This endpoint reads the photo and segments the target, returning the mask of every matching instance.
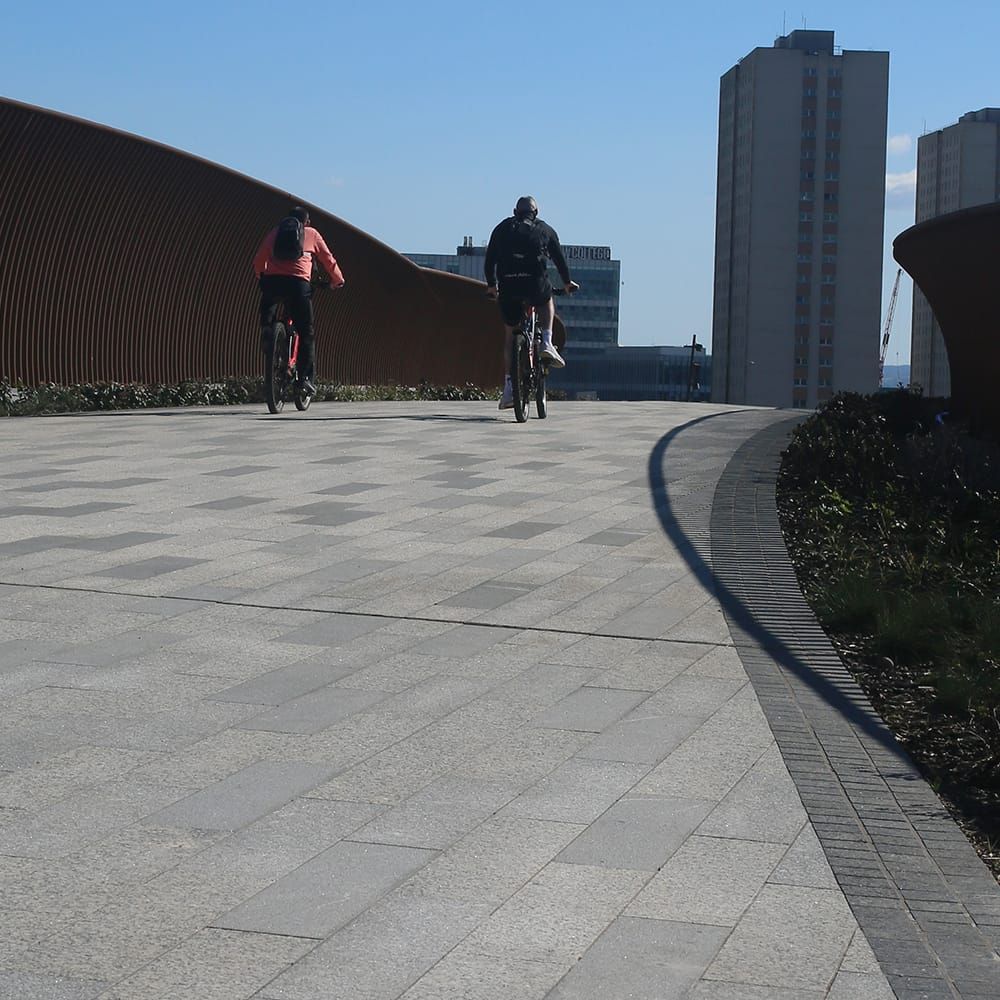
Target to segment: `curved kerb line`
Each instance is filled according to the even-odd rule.
[[[780,451],[793,418],[763,429],[739,446],[716,485],[711,514],[711,565],[702,558],[676,518],[663,471],[667,450],[686,429],[727,414],[712,414],[683,424],[662,437],[649,456],[649,482],[659,522],[699,581],[719,598],[735,645],[835,877],[898,998],[928,999],[1000,997],[1000,888],[848,672],[802,596],[778,525],[774,494]],[[807,660],[791,644],[803,644]]]

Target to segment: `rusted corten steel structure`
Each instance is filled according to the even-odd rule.
[[[997,258],[1000,245],[1000,201],[939,216],[908,228],[893,241],[894,258],[910,274],[927,299],[938,321],[948,355],[952,389],[951,410],[992,434],[1000,436],[1000,265]]]
[[[223,167],[151,141],[39,108],[0,98],[0,377],[27,384],[107,381],[157,383],[261,373],[256,292],[250,261],[262,237],[293,204],[305,204],[347,276],[345,289],[315,295],[318,378],[352,384],[500,384],[502,331],[497,309],[478,282],[417,267],[384,244],[313,205]]]

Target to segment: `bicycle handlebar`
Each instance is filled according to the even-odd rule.
[[[566,296],[575,294],[579,289],[579,284],[577,288],[570,292],[567,292],[564,286],[554,286],[552,289],[552,296]]]

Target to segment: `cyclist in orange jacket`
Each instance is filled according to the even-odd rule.
[[[314,376],[315,360],[312,296],[312,277],[314,261],[318,262],[329,276],[332,289],[345,285],[344,276],[320,233],[310,226],[309,211],[297,205],[283,220],[264,237],[253,260],[253,266],[260,288],[260,318],[263,348],[267,351],[278,304],[283,301],[300,337],[298,369],[302,392],[307,395],[315,394]]]

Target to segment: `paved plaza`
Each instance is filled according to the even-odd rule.
[[[493,403],[324,404],[272,418],[258,406],[10,419],[0,422],[0,999],[35,1000],[868,1000],[1000,997],[1000,890],[841,666],[799,595],[774,517],[773,470],[796,417],[788,411],[677,403],[551,403],[549,420],[517,425]]]

